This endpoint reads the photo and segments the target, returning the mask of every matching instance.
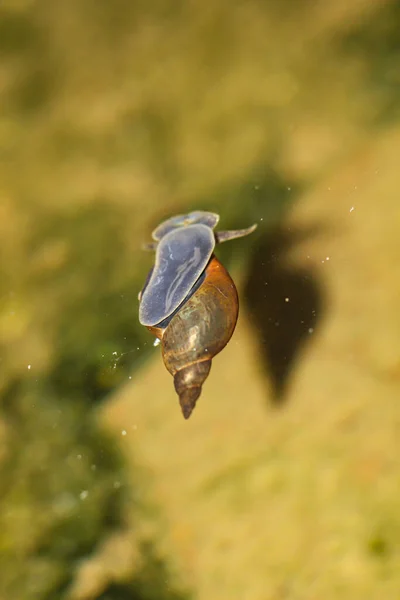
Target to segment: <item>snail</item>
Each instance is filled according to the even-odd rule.
[[[178,215],[161,223],[152,233],[153,242],[146,245],[146,249],[155,251],[155,262],[139,295],[139,322],[161,341],[163,359],[166,368],[174,378],[174,383],[184,418],[189,418],[201,393],[202,386],[209,374],[213,357],[225,347],[234,332],[238,316],[239,305],[236,287],[228,272],[213,253],[216,244],[248,235],[256,229],[257,225],[241,230],[214,232],[220,216],[210,212],[196,211],[185,215]]]

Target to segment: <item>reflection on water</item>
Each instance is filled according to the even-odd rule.
[[[399,414],[391,398],[399,392],[398,247],[398,204],[400,8],[396,0],[268,2],[183,3],[74,0],[4,0],[0,8],[0,369],[0,599],[197,598],[338,598],[397,597],[399,587],[398,467],[393,435]],[[147,392],[148,377],[153,376],[153,341],[137,321],[137,297],[152,258],[139,250],[154,226],[165,217],[195,209],[218,211],[226,230],[258,223],[257,235],[217,249],[219,257],[243,282],[242,323],[226,351],[215,363],[198,413],[188,429],[172,403],[158,371]],[[266,395],[286,408],[272,416]],[[309,350],[304,371],[299,360]],[[219,483],[202,495],[210,480]]]

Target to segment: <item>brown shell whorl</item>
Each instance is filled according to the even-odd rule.
[[[201,392],[201,387],[208,375],[213,357],[223,349],[231,337],[235,328],[238,315],[238,298],[236,288],[229,274],[214,255],[206,269],[204,281],[191,297],[186,301],[161,334],[163,360],[167,369],[174,377],[176,390],[179,395],[183,414],[185,418],[189,417]]]
[[[205,360],[187,366],[176,372],[174,379],[175,390],[179,396],[179,400],[184,418],[188,419],[192,412],[201,393],[202,386],[210,371],[211,367],[211,360]]]

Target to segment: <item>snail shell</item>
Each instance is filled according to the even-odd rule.
[[[153,332],[161,339],[163,360],[167,369],[174,377],[174,383],[184,417],[188,419],[201,392],[202,386],[210,371],[212,358],[222,350],[231,338],[237,322],[239,308],[237,291],[233,281],[227,271],[214,255],[206,268],[204,280],[198,288],[182,306],[170,321],[165,329],[157,328],[152,328]]]
[[[140,296],[139,320],[161,341],[162,354],[165,366],[174,378],[174,383],[184,418],[189,418],[201,393],[202,386],[209,374],[213,357],[225,347],[234,332],[238,316],[239,306],[237,290],[229,274],[213,253],[215,244],[251,233],[256,226],[247,229],[214,233],[213,228],[218,223],[219,215],[197,211],[188,215],[180,215],[162,223],[153,233],[153,239],[157,240],[155,265]]]

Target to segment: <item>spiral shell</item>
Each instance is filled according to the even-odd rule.
[[[210,371],[212,358],[222,350],[231,338],[237,322],[239,308],[237,291],[233,281],[227,271],[214,255],[206,269],[204,280],[200,286],[173,317],[162,334],[162,352],[164,363],[167,369],[174,377],[175,388],[179,396],[181,407],[185,418],[189,417],[201,392],[202,386]]]

